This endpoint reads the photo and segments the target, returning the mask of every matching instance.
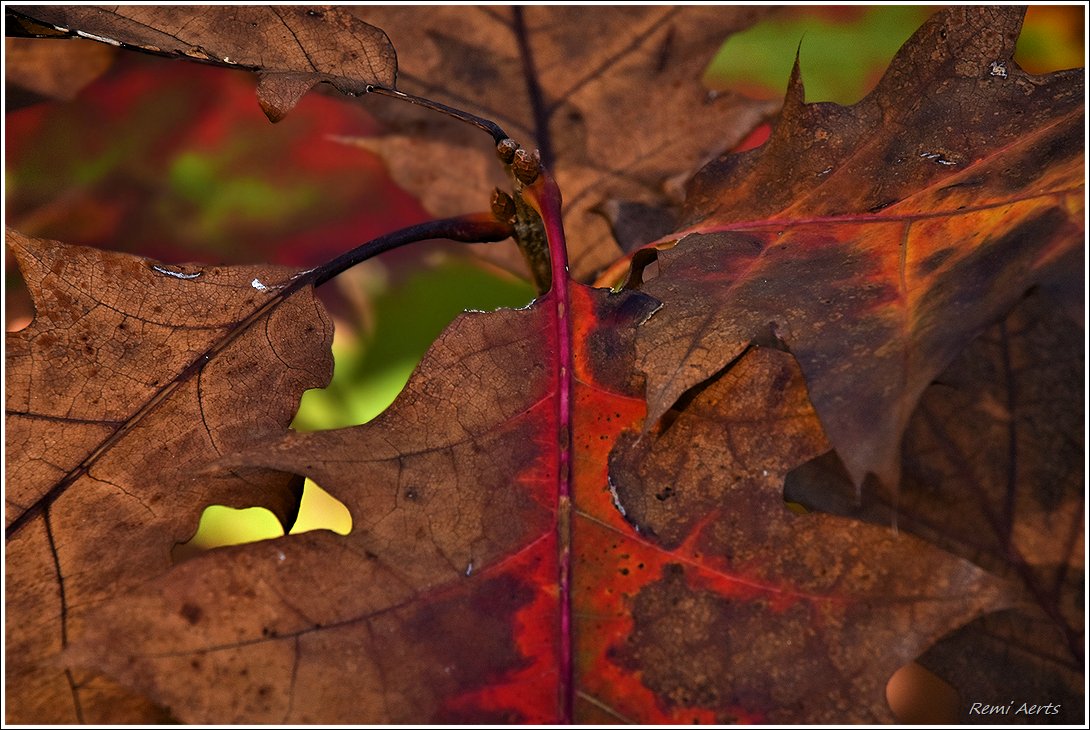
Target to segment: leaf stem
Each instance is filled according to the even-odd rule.
[[[369,85],[365,88],[367,93],[399,99],[406,102],[439,112],[479,128],[491,135],[496,144],[510,136],[499,126],[493,121],[453,107],[425,98],[377,85]]]
[[[477,213],[425,222],[378,237],[333,259],[296,280],[310,280],[316,288],[359,263],[385,252],[410,243],[433,239],[444,239],[467,243],[479,243],[498,242],[510,237],[514,231],[509,224],[497,221],[490,213]]]

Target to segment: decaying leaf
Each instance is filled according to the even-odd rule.
[[[257,470],[225,474],[214,480],[194,474],[211,460],[265,440],[290,424],[303,389],[326,385],[331,374],[330,323],[309,291],[293,295],[258,325],[239,335],[233,330],[289,280],[294,271],[280,267],[221,267],[179,266],[25,237],[9,230],[7,238],[33,295],[36,313],[33,324],[6,337],[6,615],[8,720],[13,722],[144,721],[157,715],[126,715],[114,688],[62,668],[56,656],[85,629],[84,616],[96,603],[169,569],[171,547],[190,538],[212,493],[218,502],[242,507],[261,503],[289,525],[297,510],[301,483],[291,475]]]
[[[660,276],[642,287],[665,306],[639,334],[640,367],[647,373],[650,421],[663,416],[685,391],[722,369],[771,327],[799,361],[824,429],[857,485],[870,472],[895,485],[901,434],[924,388],[976,334],[1003,315],[1027,289],[1058,271],[1061,258],[1083,246],[1084,163],[1082,142],[1085,119],[1082,69],[1033,78],[1011,60],[1022,17],[1018,8],[955,8],[933,16],[904,46],[873,93],[857,105],[805,104],[798,68],[772,139],[755,151],[721,159],[702,170],[689,188],[687,221],[674,248],[658,253]]]
[[[896,520],[900,526],[1000,574],[1012,571],[1014,556],[1029,569],[1082,569],[1083,455],[1083,420],[1080,378],[1085,366],[1078,328],[1038,294],[1025,299],[1004,321],[981,334],[923,393],[919,407],[908,424],[903,450],[901,488],[896,494],[884,485],[869,483],[859,498],[843,471],[827,458],[792,475],[787,484],[787,498],[827,512],[850,515],[883,525]]]
[[[687,435],[681,418],[670,432],[727,474],[679,473],[670,503],[653,498],[669,486],[632,472],[627,460],[654,464],[625,437],[613,491],[605,482],[605,455],[623,427],[637,428],[642,406],[617,363],[632,362],[632,330],[656,304],[640,294],[614,295],[573,288],[572,474],[565,474],[565,441],[558,442],[563,345],[556,339],[555,292],[529,310],[465,315],[438,340],[400,399],[376,421],[354,429],[286,436],[268,450],[232,461],[306,474],[343,499],[354,515],[352,535],[299,536],[205,555],[95,613],[96,627],[70,654],[141,690],[186,721],[337,722],[556,722],[574,692],[576,720],[602,712],[645,722],[767,717],[785,721],[885,718],[882,689],[887,675],[938,637],[983,611],[1007,605],[1001,584],[966,562],[884,528],[864,528],[827,516],[789,517],[777,489],[785,469],[826,448],[796,371],[766,366],[771,353],[749,370],[739,369],[708,397],[742,413],[764,413],[749,429],[717,424],[727,435]],[[562,624],[565,588],[558,569],[569,528],[574,554],[573,631]],[[800,696],[783,703],[801,677],[822,677],[810,697],[837,688],[826,714]],[[798,670],[758,693],[739,680],[762,667],[794,666]],[[694,665],[682,627],[690,627],[719,678],[678,669]],[[787,424],[778,449],[765,449],[768,428]],[[560,494],[567,479],[574,489],[574,516],[568,516]],[[770,630],[776,636],[739,655],[737,647]],[[568,650],[578,657],[573,678],[560,660]],[[667,440],[664,460],[690,454]],[[641,512],[647,504],[664,504],[667,518]],[[733,461],[711,447],[715,441],[735,448]],[[718,492],[701,494],[700,485],[711,478]],[[920,575],[905,582],[905,564]],[[769,684],[763,673],[752,686]]]
[[[257,95],[265,113],[273,122],[283,117],[313,85],[325,81],[346,94],[363,94],[368,85],[396,86],[397,56],[387,36],[379,29],[361,21],[340,8],[192,6],[99,7],[85,6],[11,6],[7,9],[75,32],[81,36],[113,44],[255,70],[261,74]]]
[[[76,657],[93,657],[94,664],[143,691],[187,721],[336,722],[490,721],[499,722],[551,722],[558,718],[564,671],[558,661],[562,641],[558,579],[558,489],[571,477],[562,469],[558,396],[563,380],[555,291],[528,309],[462,315],[435,343],[398,400],[379,419],[352,429],[285,436],[270,448],[235,460],[308,475],[343,501],[354,515],[351,535],[302,535],[193,559],[145,589],[96,614],[101,633],[86,638]],[[655,304],[640,294],[615,295],[577,287],[571,305],[582,321],[573,347],[590,355],[576,370],[576,380],[602,372],[625,398],[624,378],[609,372],[610,356],[632,358],[632,328]],[[121,644],[112,628],[120,623],[133,627]],[[597,441],[597,434],[578,434],[575,443]]]

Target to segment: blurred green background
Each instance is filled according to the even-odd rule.
[[[897,50],[928,17],[943,6],[865,6],[805,6],[784,7],[766,20],[728,39],[708,69],[706,82],[715,89],[729,89],[756,98],[781,99],[798,50],[807,102],[829,101],[847,105],[858,101],[875,86]],[[1084,7],[1080,5],[1029,7],[1015,58],[1024,69],[1034,74],[1084,65]]]
[[[271,126],[257,107],[252,74],[124,52],[116,53],[108,70],[79,93],[45,91],[17,75],[15,56],[43,46],[103,50],[89,41],[7,40],[5,222],[27,234],[136,253],[171,262],[198,261],[229,263],[265,261],[303,267],[314,266],[370,238],[427,218],[416,201],[392,184],[381,163],[366,151],[333,138],[370,135],[378,129],[363,105],[311,92],[283,122]],[[382,411],[396,396],[430,343],[461,310],[525,305],[533,296],[528,284],[481,265],[454,244],[428,244],[395,251],[350,272],[321,291],[336,321],[334,382],[326,390],[306,392],[294,425],[300,431],[362,424]],[[704,77],[709,87],[766,99],[781,97],[798,48],[808,101],[856,102],[874,86],[897,49],[937,6],[796,6],[779,9],[766,20],[727,40]],[[1016,60],[1034,73],[1084,65],[1084,7],[1071,5],[1030,7]],[[175,552],[179,560],[213,546],[274,537],[283,533],[268,510],[208,507],[196,538]],[[352,522],[344,506],[309,482],[295,532],[323,528],[347,534]],[[9,263],[5,272],[5,321],[11,330],[28,324],[33,312],[16,270]]]

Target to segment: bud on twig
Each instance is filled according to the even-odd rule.
[[[517,212],[515,203],[511,196],[498,188],[495,188],[491,200],[491,210],[493,215],[499,222],[507,224],[513,224],[517,216]]]
[[[504,164],[511,164],[514,158],[516,152],[520,147],[517,142],[510,138],[504,138],[496,146],[498,156]]]
[[[520,148],[515,152],[514,159],[512,166],[515,176],[520,182],[526,185],[532,184],[537,178],[541,170],[541,160],[539,151],[535,149],[533,153],[528,152],[524,149]]]

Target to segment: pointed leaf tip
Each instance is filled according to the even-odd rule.
[[[86,38],[160,54],[253,71],[276,80],[259,84],[259,102],[271,121],[281,119],[314,84],[324,80],[346,94],[360,94],[370,84],[392,88],[396,86],[397,54],[386,33],[345,9],[326,7],[141,6],[104,9],[87,6],[19,6],[11,8],[35,20],[60,27]]]
[[[272,123],[280,121],[319,80],[311,74],[285,73],[260,73],[257,91],[258,101],[263,111]]]

